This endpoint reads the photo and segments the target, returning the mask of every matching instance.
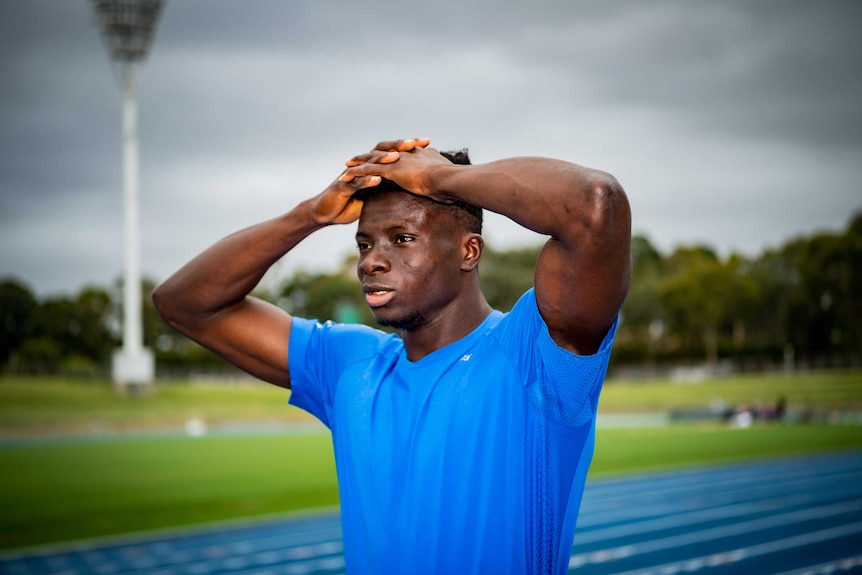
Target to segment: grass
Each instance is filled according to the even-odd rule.
[[[309,421],[311,417],[286,405],[287,392],[260,384],[230,386],[159,384],[148,397],[117,397],[109,383],[3,378],[0,382],[0,433],[6,437],[36,434],[70,434],[69,439],[38,442],[7,442],[0,452],[0,550],[112,534],[337,505],[338,493],[329,434],[302,435],[208,436],[202,438],[104,435],[74,438],[76,433],[97,430],[141,430],[180,426],[190,417],[199,417],[211,424],[237,422]],[[714,424],[684,425],[638,429],[599,429],[591,478],[627,473],[846,449],[862,449],[862,433],[858,426],[799,425],[763,426],[737,430]],[[599,408],[606,413],[657,411],[706,405],[717,398],[733,404],[769,401],[784,394],[791,409],[861,409],[862,375],[833,373],[786,377],[735,377],[694,385],[613,381],[606,385]]]
[[[173,526],[336,505],[338,494],[329,434],[129,440],[0,449],[0,549]],[[599,429],[596,453],[591,471],[591,478],[641,471],[665,469],[862,447],[862,434],[857,427],[831,426],[773,426],[737,430],[711,425],[689,425],[642,429]]]
[[[651,471],[744,461],[774,457],[811,454],[842,449],[862,449],[862,431],[858,426],[792,425],[757,426],[746,429],[732,429],[726,426],[711,424],[687,424],[654,428],[632,429],[597,429],[596,452],[590,470],[590,478],[597,478],[626,473]]]
[[[83,380],[13,377],[0,377],[0,436],[72,433],[169,428],[181,427],[190,418],[200,418],[212,425],[235,422],[282,423],[313,421],[313,417],[287,404],[289,393],[283,389],[249,379],[233,385],[195,384],[160,382],[146,395],[134,397],[119,396],[107,380]]]
[[[0,451],[0,548],[112,534],[215,520],[289,511],[337,504],[338,495],[329,434],[312,435],[252,436],[137,440],[7,448]]]
[[[237,385],[188,384],[184,382],[159,382],[147,396],[130,398],[118,396],[107,380],[84,381],[2,376],[0,380],[0,436],[166,428],[177,428],[192,417],[200,418],[212,425],[235,422],[309,422],[312,416],[287,405],[288,391],[251,380],[243,380]],[[814,372],[797,375],[738,376],[715,379],[695,384],[675,384],[665,381],[637,381],[611,380],[606,383],[599,406],[600,413],[666,412],[673,409],[704,408],[719,400],[734,405],[758,402],[772,403],[780,396],[786,397],[789,410],[812,409],[816,410],[847,409],[862,411],[862,372]]]
[[[844,372],[816,372],[782,375],[738,375],[718,378],[696,383],[672,383],[663,380],[653,381],[637,381],[613,380],[607,381],[603,389],[599,407],[600,411],[608,413],[665,412],[673,409],[704,408],[715,402],[723,401],[731,405],[751,404],[757,402],[769,405],[782,396],[786,398],[789,410],[830,410],[835,409],[862,410],[862,371]]]

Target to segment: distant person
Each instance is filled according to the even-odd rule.
[[[765,416],[768,422],[782,422],[786,413],[786,398],[783,396],[779,396],[774,405],[765,411]]]
[[[326,190],[281,216],[230,235],[203,252],[155,290],[153,300],[168,324],[257,377],[292,390],[290,402],[314,414],[331,429],[338,474],[347,572],[352,574],[411,573],[566,573],[587,470],[593,454],[596,408],[621,307],[630,281],[630,207],[622,188],[611,175],[562,161],[531,156],[470,166],[466,153],[441,155],[421,139],[384,142],[346,162],[347,168]],[[357,221],[358,277],[377,323],[398,329],[398,336],[364,326],[324,323],[296,317],[249,295],[271,265],[318,229]],[[483,248],[481,207],[501,214],[549,238],[537,260],[534,285],[507,314],[492,310],[480,290],[479,271]]]

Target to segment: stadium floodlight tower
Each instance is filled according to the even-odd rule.
[[[123,146],[124,244],[125,267],[123,301],[123,346],[114,352],[112,364],[113,381],[120,392],[135,392],[152,383],[155,369],[153,354],[143,346],[143,332],[139,256],[140,250],[138,196],[139,181],[138,164],[136,83],[136,68],[146,57],[162,6],[162,0],[91,0],[95,14],[95,21],[100,29],[111,59],[118,69],[123,98],[122,116]]]

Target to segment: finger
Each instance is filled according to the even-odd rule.
[[[400,140],[396,148],[399,151],[410,151],[416,148],[423,148],[429,145],[431,139],[427,138],[413,138],[415,139]]]
[[[377,143],[373,150],[382,151],[398,151],[406,140],[393,140],[389,141],[384,141]]]
[[[420,138],[416,139],[405,139],[379,142],[375,147],[375,150],[384,151],[410,151],[418,147],[425,147],[430,143],[430,139],[426,138]]]
[[[381,176],[374,175],[372,176],[361,176],[354,178],[351,183],[353,187],[357,190],[376,186],[380,184],[382,180]]]
[[[366,163],[391,163],[398,160],[399,156],[398,151],[392,151],[384,153],[380,153],[380,151],[373,151],[368,153],[358,155],[346,161],[345,164],[348,167],[354,167]]]
[[[380,174],[375,174],[371,164],[366,163],[359,166],[346,169],[338,179],[340,181],[346,183],[350,183],[353,185],[361,178],[380,177]]]

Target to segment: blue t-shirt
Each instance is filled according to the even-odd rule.
[[[540,314],[531,288],[507,315],[495,310],[472,333],[414,362],[407,359],[401,338],[366,327],[294,319],[289,348],[289,366],[292,384],[291,403],[312,413],[331,429],[339,483],[346,567],[349,574],[418,573],[566,573],[579,505],[593,449],[596,407],[616,327],[615,321],[595,356],[579,356],[555,345]]]

